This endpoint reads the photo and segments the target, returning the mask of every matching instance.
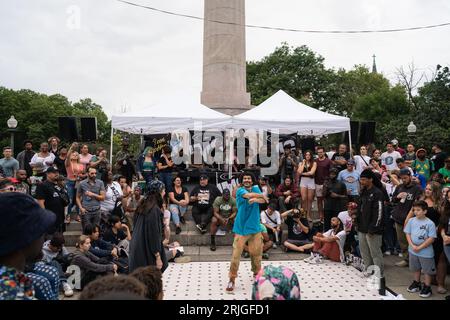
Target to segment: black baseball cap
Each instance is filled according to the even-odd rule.
[[[209,179],[209,177],[205,174],[201,174],[200,176],[200,180]]]
[[[59,173],[59,170],[53,167],[49,167],[46,171],[46,173]]]
[[[0,256],[4,256],[16,251],[27,247],[46,233],[53,230],[57,216],[51,211],[41,208],[37,202],[30,196],[25,194],[12,192],[0,194],[0,221],[3,221],[0,225]]]

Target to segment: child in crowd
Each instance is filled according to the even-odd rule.
[[[431,286],[432,276],[436,274],[436,270],[434,258],[434,251],[432,245],[437,236],[436,228],[434,223],[426,217],[428,206],[425,201],[418,201],[413,204],[413,210],[415,217],[409,220],[404,229],[409,245],[409,261],[410,271],[413,272],[414,280],[407,290],[412,293],[419,292],[420,290],[420,297],[425,298],[430,297],[432,293]],[[421,284],[421,275],[422,271],[425,275],[425,283]]]

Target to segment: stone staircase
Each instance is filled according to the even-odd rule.
[[[182,232],[178,236],[175,232],[175,226],[172,222],[170,226],[171,230],[171,234],[170,241],[177,241],[184,246],[209,246],[210,240],[209,225],[207,229],[208,233],[202,235],[197,228],[191,214],[190,207],[185,216],[186,223],[181,225]],[[66,231],[64,234],[66,244],[66,247],[74,247],[79,238],[82,233],[81,223],[72,220],[71,223],[66,226]],[[233,242],[233,236],[230,232],[223,236],[216,236],[216,246],[231,246]],[[287,239],[287,226],[282,223],[283,235],[282,239]]]

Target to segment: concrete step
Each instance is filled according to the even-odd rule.
[[[192,218],[192,220],[188,220],[184,221],[187,222],[184,224],[180,223],[180,228],[181,226],[182,231],[198,231],[198,230],[195,223]],[[175,224],[171,220],[170,227],[171,231],[175,232],[176,228]],[[287,230],[287,225],[284,223],[282,223],[282,230]],[[210,223],[207,228],[208,232],[209,231]],[[186,217],[185,218],[186,220]]]
[[[211,237],[209,232],[203,235],[197,230],[195,231],[183,231],[177,235],[172,231],[171,234],[170,241],[178,241],[181,245],[186,246],[209,246],[211,241]],[[230,246],[233,244],[234,236],[232,233],[228,233],[223,236],[216,236],[216,246]],[[287,239],[288,232],[284,229],[282,239]]]
[[[75,231],[79,231],[81,234],[82,230],[81,224],[80,222],[72,221],[68,224],[66,224],[66,232]]]
[[[83,233],[80,231],[68,231],[64,233],[65,245],[67,247],[74,247],[78,241],[80,236]]]
[[[186,246],[209,246],[211,241],[210,232],[202,235],[197,229],[190,231],[182,231],[178,236],[175,232],[171,232],[170,241],[178,241],[181,245]],[[65,246],[74,246],[78,241],[82,231],[69,231],[64,233],[65,241]],[[232,233],[228,233],[223,236],[216,236],[216,246],[232,246],[234,237]],[[283,229],[283,235],[282,239],[287,239],[287,231]]]

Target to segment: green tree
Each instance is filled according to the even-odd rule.
[[[276,48],[274,52],[260,61],[249,62],[247,66],[247,73],[248,89],[252,95],[252,105],[258,105],[281,89],[293,97],[317,108],[327,108],[326,104],[330,102],[324,88],[333,84],[335,77],[333,70],[326,69],[324,65],[324,58],[314,52],[305,46],[294,48],[289,47],[285,42],[281,47]]]
[[[23,139],[31,139],[36,146],[45,141],[52,135],[57,135],[58,131],[58,122],[57,118],[63,116],[74,116],[97,117],[99,135],[97,144],[108,145],[110,138],[110,122],[107,118],[100,105],[96,104],[89,99],[84,99],[74,103],[70,102],[66,97],[58,94],[48,96],[31,90],[14,90],[0,87],[0,145],[4,146],[9,144],[9,134],[7,131],[7,121],[11,115],[15,116],[19,123],[18,128],[21,132],[19,136]],[[20,150],[19,146],[16,151]]]
[[[450,150],[450,128],[449,124],[450,116],[450,68],[437,65],[436,74],[433,80],[424,84],[418,91],[418,95],[416,101],[416,108],[411,111],[411,118],[417,126],[418,130],[416,137],[416,144],[430,148],[432,144],[438,142],[444,145],[447,150]]]

